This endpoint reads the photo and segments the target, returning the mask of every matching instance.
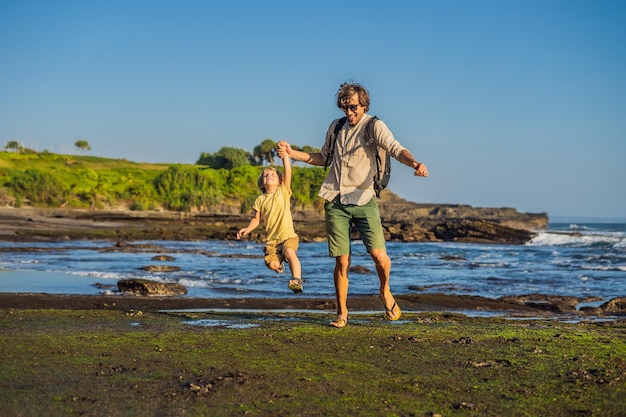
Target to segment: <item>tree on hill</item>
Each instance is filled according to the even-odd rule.
[[[19,153],[20,148],[21,148],[18,142],[16,141],[8,141],[4,148],[6,150],[11,150],[18,151]]]
[[[83,154],[87,151],[91,150],[92,149],[87,140],[79,140],[75,142],[75,144],[76,148],[82,152]]]
[[[274,165],[274,158],[277,154],[277,149],[276,151],[277,143],[270,139],[265,139],[262,143],[254,148],[253,155],[257,160],[259,165],[263,165],[265,160],[271,164],[269,165]]]
[[[250,161],[249,154],[242,149],[228,147],[224,147],[214,154],[202,153],[196,164],[203,165],[216,169],[224,168],[227,169],[232,169],[237,167],[250,165]]]

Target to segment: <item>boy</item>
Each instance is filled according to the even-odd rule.
[[[301,265],[297,255],[299,240],[294,230],[292,217],[290,209],[291,185],[291,165],[289,156],[284,152],[279,155],[283,161],[284,171],[284,176],[273,167],[267,167],[261,173],[257,181],[258,186],[262,193],[255,201],[253,208],[254,214],[247,227],[238,231],[237,240],[250,233],[259,225],[262,218],[265,225],[266,235],[266,245],[264,249],[264,260],[267,267],[279,273],[284,271],[284,261],[288,262],[292,277],[287,286],[295,293],[301,293],[303,289],[303,282],[301,278]]]

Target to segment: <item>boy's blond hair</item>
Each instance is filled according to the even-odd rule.
[[[283,182],[283,176],[281,172],[275,168],[273,167],[265,167],[261,172],[257,180],[257,184],[260,191],[261,191],[266,194],[265,188],[263,183],[263,179],[265,172],[269,171],[273,171],[276,172],[279,179],[279,183],[282,184]]]

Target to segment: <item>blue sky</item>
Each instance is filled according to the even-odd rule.
[[[468,204],[479,207],[514,207],[523,212],[547,212],[552,218],[577,217],[626,218],[626,1],[535,0],[470,1],[466,0],[361,2],[233,1],[228,2],[136,0],[72,1],[0,0],[0,145],[13,140],[39,151],[75,153],[74,142],[87,139],[94,155],[144,162],[194,163],[203,151],[213,153],[225,145],[250,151],[267,138],[320,148],[330,120],[342,116],[334,103],[338,86],[349,79],[364,84],[372,94],[370,112],[384,120],[401,143],[431,170],[429,179],[414,178],[410,169],[395,162],[390,188],[402,197],[420,203]]]

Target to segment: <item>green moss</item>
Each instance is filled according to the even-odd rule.
[[[0,346],[0,402],[8,405],[8,415],[155,415],[209,415],[238,415],[246,411],[253,415],[328,415],[399,416],[438,413],[443,415],[520,416],[620,415],[626,411],[624,401],[626,364],[624,326],[526,322],[405,314],[403,323],[392,324],[377,317],[365,317],[340,330],[328,328],[326,319],[313,315],[235,314],[168,314],[146,313],[140,317],[105,310],[81,311],[4,311],[0,323],[0,336],[12,342]],[[191,318],[257,324],[255,328],[202,327],[183,323]]]

